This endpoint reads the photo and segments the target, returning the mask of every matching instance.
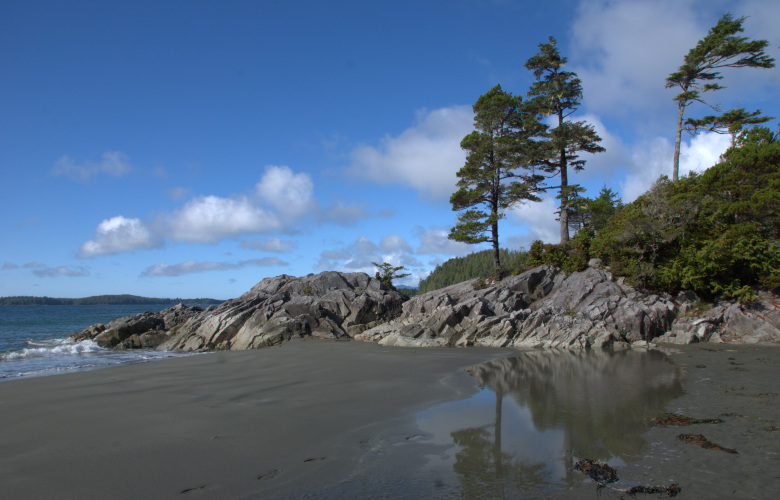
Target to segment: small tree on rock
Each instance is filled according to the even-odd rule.
[[[396,290],[395,286],[391,283],[393,279],[400,279],[411,275],[408,273],[399,274],[399,271],[405,270],[405,266],[392,266],[392,264],[386,262],[381,264],[374,262],[371,263],[379,269],[375,276],[383,285],[392,290]]]

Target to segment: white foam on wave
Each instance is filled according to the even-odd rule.
[[[71,339],[28,340],[27,343],[30,347],[0,354],[0,380],[52,375],[146,362],[175,357],[188,356],[201,353],[178,353],[142,349],[136,350],[116,350],[103,348],[91,340],[75,342]]]
[[[87,340],[76,342],[69,339],[52,339],[51,341],[45,342],[36,342],[28,341],[28,344],[39,346],[6,353],[0,356],[0,360],[6,361],[27,359],[34,358],[50,358],[63,356],[67,356],[106,351],[106,349],[101,347],[92,340]]]

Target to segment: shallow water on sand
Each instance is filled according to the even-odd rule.
[[[422,434],[403,437],[404,441],[393,443],[384,452],[397,459],[382,460],[398,467],[368,481],[355,480],[327,493],[329,497],[353,494],[387,497],[478,498],[544,498],[566,495],[593,497],[597,486],[586,476],[572,467],[580,459],[601,460],[616,468],[640,460],[650,444],[642,437],[653,424],[651,418],[659,416],[669,402],[683,394],[682,370],[662,353],[630,351],[612,354],[600,352],[575,353],[552,351],[528,351],[515,357],[497,360],[473,367],[468,370],[480,386],[479,392],[471,398],[442,405],[420,413],[416,422]],[[612,492],[639,484],[628,477],[609,486]],[[403,464],[416,462],[411,457],[422,452],[426,459],[413,470],[404,470]]]

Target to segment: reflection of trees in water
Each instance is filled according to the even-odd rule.
[[[501,436],[502,395],[496,391],[496,404],[495,421],[492,437],[486,426],[460,430],[452,433],[453,442],[462,449],[457,453],[453,469],[461,480],[463,498],[499,498],[514,497],[516,493],[533,485],[546,483],[543,473],[546,463],[527,465],[513,459],[512,455],[502,451]]]
[[[617,455],[628,462],[644,448],[643,434],[651,425],[650,418],[658,415],[670,401],[682,394],[682,371],[661,353],[630,351],[612,354],[604,352],[563,352],[546,350],[520,353],[519,357],[497,360],[468,369],[482,387],[487,387],[496,392],[496,414],[492,443],[486,426],[453,432],[452,437],[462,448],[456,458],[455,471],[461,479],[465,497],[485,495],[485,488],[494,488],[496,497],[504,497],[503,485],[510,484],[530,486],[544,481],[542,473],[548,464],[542,463],[530,465],[517,464],[501,447],[501,412],[503,395],[510,395],[521,405],[529,408],[535,428],[539,431],[561,429],[564,433],[563,461],[569,471],[575,457],[605,460]],[[567,472],[567,483],[573,480]]]

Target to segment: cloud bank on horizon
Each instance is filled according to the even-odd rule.
[[[617,190],[625,203],[633,200],[671,170],[675,107],[663,79],[680,65],[684,55],[726,11],[749,17],[745,36],[770,39],[771,55],[778,58],[776,26],[780,24],[780,4],[769,0],[717,1],[627,0],[623,2],[571,0],[562,25],[539,21],[561,6],[538,6],[525,31],[491,32],[484,42],[460,34],[464,25],[489,25],[490,9],[476,2],[444,3],[404,24],[408,16],[362,5],[340,7],[366,17],[386,18],[388,27],[365,32],[333,12],[334,26],[323,27],[312,3],[300,22],[312,32],[297,41],[283,34],[293,20],[293,6],[253,7],[243,20],[230,8],[216,14],[206,8],[163,9],[160,16],[214,29],[215,39],[225,39],[211,58],[174,40],[183,33],[151,33],[161,45],[159,81],[153,86],[136,74],[145,50],[110,42],[106,45],[127,65],[107,68],[116,91],[81,93],[82,77],[102,78],[100,61],[70,55],[80,44],[105,42],[95,23],[122,17],[130,26],[118,34],[138,42],[146,28],[143,9],[103,7],[85,25],[85,42],[71,35],[60,48],[56,32],[41,34],[64,13],[39,16],[17,4],[17,31],[4,35],[19,42],[41,35],[25,52],[4,46],[0,54],[16,75],[3,98],[4,105],[31,74],[40,78],[59,64],[72,63],[86,72],[80,77],[64,77],[59,86],[44,80],[15,106],[5,105],[4,130],[19,122],[0,161],[13,176],[4,198],[18,216],[7,220],[0,295],[82,296],[117,292],[156,296],[237,296],[265,276],[336,270],[374,274],[374,261],[406,266],[412,274],[400,283],[414,285],[445,259],[481,249],[446,239],[455,218],[448,201],[466,156],[458,144],[473,128],[472,102],[497,83],[513,94],[525,94],[533,77],[521,66],[551,34],[584,84],[584,102],[572,119],[588,121],[597,131],[607,152],[588,156],[585,169],[569,180],[584,185],[592,197],[604,185]],[[534,239],[557,242],[556,199],[550,193],[540,202],[513,207],[500,229],[505,247],[526,249]],[[718,103],[760,108],[768,115],[780,115],[777,96],[780,85],[776,69],[726,72]],[[680,174],[708,169],[731,144],[728,136],[706,133],[683,139]],[[515,15],[526,11],[511,2],[497,2],[491,7]],[[325,48],[307,59],[301,48],[316,41]],[[246,49],[245,38],[226,36],[233,31],[255,39],[259,48]],[[414,29],[416,25],[431,27],[432,40]],[[25,108],[39,92],[46,94],[40,105]],[[33,159],[27,144],[45,142]],[[514,49],[488,51],[500,41]],[[204,65],[221,71],[207,76],[200,68]],[[267,23],[268,36],[251,23]],[[138,86],[149,92],[133,99]],[[40,128],[49,132],[48,139],[34,133]],[[185,54],[193,54],[195,64],[187,64]],[[65,116],[75,123],[63,129]],[[192,91],[178,90],[185,81]],[[251,53],[243,60],[239,47]]]

